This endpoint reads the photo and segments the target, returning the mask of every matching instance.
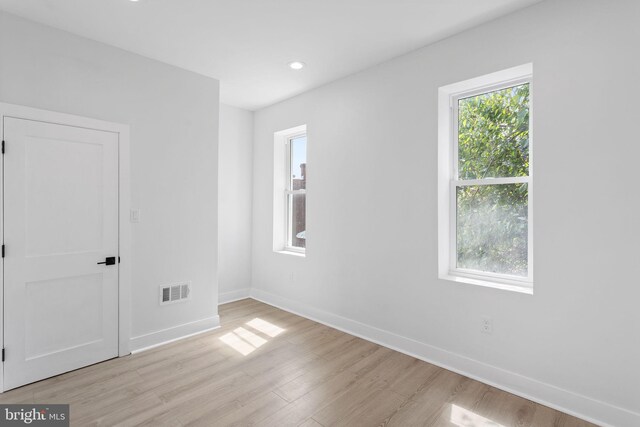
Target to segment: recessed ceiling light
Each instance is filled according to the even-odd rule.
[[[301,70],[306,65],[302,62],[297,61],[293,61],[288,64],[291,69],[296,70]]]

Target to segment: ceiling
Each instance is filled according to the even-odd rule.
[[[252,110],[258,109],[382,62],[479,24],[541,1],[534,0],[141,0],[134,2],[127,0],[0,0],[0,9],[42,23],[220,80],[221,102]],[[304,70],[293,71],[286,65],[292,61],[306,62]]]

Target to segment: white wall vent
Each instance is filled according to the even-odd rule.
[[[178,302],[183,301],[189,298],[190,292],[190,282],[184,282],[182,283],[176,284],[168,286],[164,286],[160,287],[160,304],[163,305],[170,304]]]

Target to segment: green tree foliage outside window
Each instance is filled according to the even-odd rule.
[[[528,276],[528,183],[505,183],[501,184],[458,186],[456,190],[457,215],[456,226],[457,267],[467,269],[520,276]],[[481,180],[489,178],[504,178],[525,177],[529,176],[529,83],[458,100],[458,180]]]

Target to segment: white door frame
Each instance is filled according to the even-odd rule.
[[[0,136],[4,136],[4,117],[10,117],[85,128],[118,133],[119,183],[118,207],[119,215],[119,255],[121,259],[119,266],[118,289],[118,353],[120,357],[130,354],[131,292],[131,227],[129,219],[130,205],[130,155],[129,126],[100,120],[5,103],[0,103]],[[4,348],[4,260],[0,264],[0,277],[2,281],[0,296],[0,348]],[[4,200],[4,162],[0,160],[0,202]],[[4,243],[4,205],[0,211],[0,240]],[[0,394],[4,389],[4,365],[0,371]],[[7,155],[10,155],[11,143],[7,141]]]

